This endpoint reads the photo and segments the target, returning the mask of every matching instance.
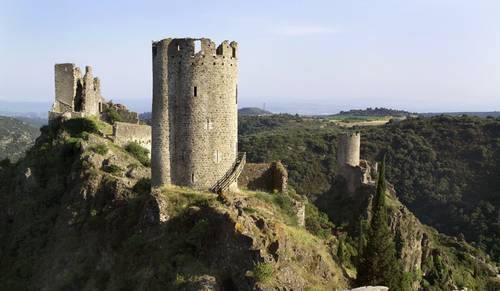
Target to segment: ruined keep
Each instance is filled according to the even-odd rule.
[[[227,182],[235,186],[237,177],[242,169],[243,157],[238,158],[237,138],[237,43],[225,41],[218,46],[208,38],[194,39],[190,38],[176,39],[167,38],[152,43],[153,79],[152,138],[152,186],[159,186],[171,184],[202,189],[215,189]]]
[[[94,78],[92,74],[92,68],[86,65],[85,74],[82,78],[80,69],[71,63],[55,64],[55,100],[53,104],[52,109],[49,113],[49,120],[62,116],[66,118],[99,116],[102,110],[103,99],[100,90],[100,82],[98,78]]]

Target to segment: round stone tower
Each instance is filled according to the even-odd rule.
[[[347,164],[354,167],[359,166],[360,162],[360,132],[355,132],[353,133],[346,133],[340,134],[338,138],[337,151],[337,161],[339,168]]]
[[[167,38],[152,44],[153,63],[153,97],[152,120],[152,186],[159,186],[170,184],[208,190],[230,173],[234,168],[237,156],[237,43],[225,41],[217,47],[210,39],[193,39],[189,38],[177,39]]]

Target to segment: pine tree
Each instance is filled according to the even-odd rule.
[[[408,289],[404,286],[403,272],[400,263],[397,258],[394,237],[389,227],[388,222],[386,203],[385,157],[380,167],[377,185],[376,196],[372,208],[372,217],[369,228],[367,242],[363,250],[362,256],[358,266],[358,283],[364,285],[381,285],[388,286],[390,290],[403,290]]]

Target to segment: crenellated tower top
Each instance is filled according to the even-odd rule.
[[[171,58],[177,58],[190,57],[195,58],[212,56],[217,58],[230,59],[237,59],[237,53],[238,45],[236,41],[229,42],[227,39],[217,46],[213,41],[207,38],[168,38],[158,41],[153,41],[153,57],[156,53],[157,47],[160,45],[168,45],[167,52]]]

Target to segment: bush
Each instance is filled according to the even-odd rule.
[[[103,171],[108,172],[106,173],[117,174],[121,172],[122,172],[122,168],[119,167],[119,166],[112,164],[110,165],[106,165],[108,166],[103,167]]]
[[[62,129],[63,129],[68,132],[71,136],[76,137],[82,137],[85,135],[84,132],[89,133],[98,133],[99,129],[96,123],[96,122],[86,118],[73,118],[63,122],[61,125]]]
[[[311,233],[319,237],[323,238],[327,238],[331,234],[333,227],[334,229],[334,224],[331,222],[326,214],[318,210],[315,206],[310,204],[306,204],[306,210],[305,225],[307,230]]]
[[[106,144],[100,143],[101,144],[97,144],[91,147],[90,146],[90,150],[96,153],[101,155],[105,155],[108,151],[108,148]]]
[[[274,271],[272,265],[268,263],[259,263],[255,264],[252,271],[253,275],[257,282],[260,282],[264,283],[269,281],[272,277]]]
[[[108,107],[105,112],[105,113],[107,116],[110,123],[113,124],[116,122],[120,122],[124,120],[117,110],[113,107]]]
[[[142,164],[148,168],[151,164],[149,156],[149,151],[141,146],[137,143],[133,142],[126,144],[125,149],[126,151],[137,159]]]

